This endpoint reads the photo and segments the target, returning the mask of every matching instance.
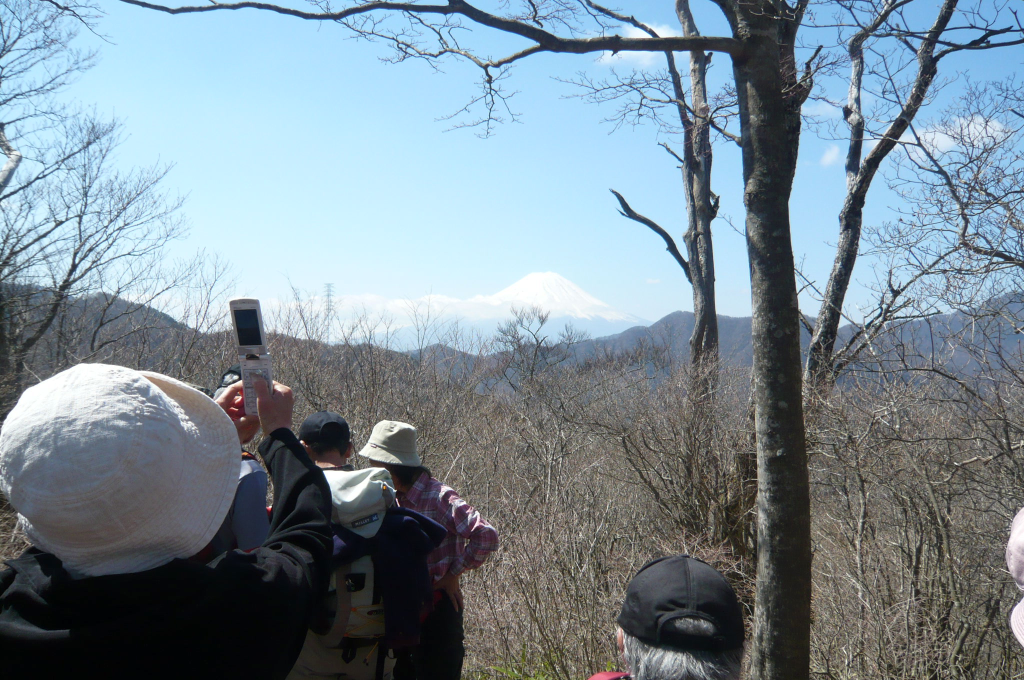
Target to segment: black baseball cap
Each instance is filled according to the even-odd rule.
[[[222,374],[221,379],[217,387],[210,396],[217,398],[231,385],[241,380],[241,371],[239,363],[231,366]]]
[[[745,634],[741,608],[734,591],[721,573],[701,560],[684,555],[677,555],[654,560],[643,566],[629,584],[617,623],[627,633],[649,644],[683,650],[729,651],[742,648]],[[681,617],[692,617],[710,621],[716,628],[714,635],[700,635],[682,632],[665,624]]]
[[[239,364],[234,364],[227,369],[222,375],[221,380],[218,386],[220,388],[225,388],[241,380],[241,369]]]
[[[346,420],[338,414],[330,411],[322,411],[313,414],[304,420],[299,429],[299,439],[308,444],[321,444],[332,448],[336,448],[344,452],[350,441],[350,428]]]

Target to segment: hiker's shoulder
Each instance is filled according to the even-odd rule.
[[[621,672],[610,671],[606,672],[601,672],[593,675],[587,680],[629,680],[630,676],[629,673]]]
[[[420,485],[421,492],[424,496],[435,497],[446,501],[459,500],[459,495],[453,487],[432,476],[427,475],[422,475],[415,484]]]

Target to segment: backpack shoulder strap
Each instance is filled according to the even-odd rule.
[[[321,641],[325,646],[332,648],[341,644],[346,632],[351,612],[351,594],[348,588],[347,577],[351,572],[351,563],[340,566],[335,571],[336,610],[334,620],[329,630],[321,636]]]

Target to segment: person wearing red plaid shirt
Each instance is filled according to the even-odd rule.
[[[397,488],[400,506],[421,513],[448,529],[448,536],[428,557],[428,565],[435,589],[434,608],[423,622],[420,644],[413,651],[411,662],[400,660],[393,673],[396,680],[458,680],[461,676],[464,655],[463,602],[459,579],[464,571],[479,567],[498,546],[498,535],[495,529],[451,488],[433,477],[427,468],[423,467],[416,447],[416,431],[413,426],[397,421],[382,421],[375,425],[368,442],[359,455],[368,459],[372,465],[385,468],[390,472]]]

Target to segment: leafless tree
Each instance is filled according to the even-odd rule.
[[[810,386],[830,385],[865,334],[857,334],[853,344],[837,353],[835,347],[843,317],[843,307],[861,243],[863,213],[870,188],[884,161],[904,144],[915,119],[941,86],[937,80],[940,63],[948,62],[952,55],[1024,44],[1024,26],[1010,4],[1000,0],[943,0],[930,24],[921,22],[922,4],[913,0],[836,0],[836,15],[831,25],[838,29],[838,44],[846,50],[850,67],[849,94],[842,109],[848,132],[846,163],[847,193],[839,217],[839,237],[832,271],[822,294],[821,307],[814,324],[806,368],[806,381]],[[895,286],[885,294],[874,315],[863,323],[866,335],[890,322],[899,312],[901,291]],[[876,103],[866,111],[863,102],[865,91],[873,95]]]
[[[63,6],[41,0],[11,0],[0,7],[0,62],[4,79],[0,87],[0,151],[8,158],[0,171],[0,201],[4,201],[65,168],[67,162],[108,133],[108,126],[97,124],[90,129],[83,127],[78,135],[70,135],[59,130],[74,114],[56,95],[79,75],[93,65],[95,54],[74,48],[73,43],[79,31],[95,17],[95,9],[87,4],[71,3]],[[19,181],[14,183],[15,173],[27,158],[31,168],[23,169]]]
[[[895,220],[865,232],[873,254],[883,254],[887,281],[902,281],[919,319],[887,326],[822,409],[812,437],[822,442],[816,481],[849,505],[846,511],[830,513],[820,525],[823,587],[845,581],[854,589],[820,598],[838,615],[859,621],[852,635],[819,638],[816,647],[828,660],[830,676],[1001,678],[1019,673],[1019,651],[1005,624],[1007,609],[1018,594],[1000,566],[1010,520],[1022,504],[1020,455],[1022,382],[1020,225],[1022,172],[1020,90],[1013,79],[1002,82],[967,81],[962,93],[931,121],[907,125],[887,180],[908,205]]]
[[[946,283],[944,293],[951,303],[963,309],[971,300],[955,291],[980,287],[986,298],[1013,290],[1024,267],[1024,118],[1020,111],[1024,102],[1018,82],[1012,79],[1004,82],[971,84],[937,121],[924,130],[911,129],[915,145],[907,151],[896,180],[916,210],[914,216],[906,215],[903,221],[917,225],[921,234],[919,245],[931,252],[939,248],[955,249],[955,256],[950,258],[942,272]]]
[[[1024,119],[1015,112],[1022,106],[1019,88],[1014,80],[993,83],[968,81],[964,91],[935,118],[922,127],[911,125],[888,180],[907,207],[899,211],[898,218],[866,231],[869,253],[884,263],[885,280],[879,288],[881,294],[888,288],[903,296],[905,310],[911,302],[915,315],[931,315],[953,311],[971,318],[999,316],[1012,328],[1020,327],[1018,309],[1021,277],[1024,273],[1020,233],[1021,215],[1024,199],[1020,189],[1024,174]]]
[[[1015,450],[1020,401],[1019,387],[1004,379],[983,399],[940,375],[915,370],[873,375],[859,382],[848,379],[828,399],[811,433],[816,455],[813,474],[817,502],[831,509],[816,516],[818,616],[834,623],[815,628],[814,664],[823,678],[1004,678],[1020,672],[1019,649],[1005,624],[1008,609],[1019,596],[1001,566],[1007,526],[1019,503],[1020,470]],[[974,388],[992,381],[993,372],[981,380],[966,379]]]
[[[627,38],[609,32],[619,21],[614,13],[591,2],[527,2],[520,6],[501,6],[493,13],[461,0],[438,5],[386,2],[357,3],[337,9],[322,3],[309,9],[252,2],[173,7],[136,0],[124,0],[137,6],[177,14],[253,8],[310,20],[335,22],[360,36],[387,42],[395,50],[394,59],[462,57],[482,68],[484,89],[479,99],[485,110],[479,124],[486,126],[498,119],[504,103],[501,80],[509,65],[542,51],[552,53],[717,51],[731,56],[738,105],[747,215],[746,230],[751,275],[754,361],[753,376],[758,458],[758,563],[757,618],[752,666],[755,675],[766,680],[808,678],[811,575],[810,508],[802,400],[799,314],[789,218],[789,199],[795,171],[801,126],[801,108],[813,86],[813,53],[802,67],[797,58],[797,35],[807,8],[807,0],[792,5],[776,0],[714,0],[730,26],[731,35]],[[458,36],[465,22],[527,39],[529,46],[500,58],[481,57],[463,45]]]
[[[120,138],[118,125],[75,110],[60,102],[60,91],[92,63],[92,55],[78,50],[73,43],[78,31],[89,24],[91,7],[16,0],[0,7],[0,149],[8,158],[0,174],[0,412],[7,411],[33,372],[41,375],[99,354],[141,328],[137,320],[123,322],[135,312],[145,309],[191,273],[187,268],[174,275],[159,263],[164,245],[182,233],[183,223],[176,213],[181,201],[168,198],[159,185],[167,170],[159,167],[122,172],[115,167],[114,154]],[[45,337],[46,351],[38,352]]]
[[[168,242],[182,234],[184,224],[176,214],[181,201],[168,199],[158,186],[167,170],[153,168],[121,173],[113,166],[117,141],[116,128],[110,126],[106,134],[66,161],[63,168],[0,203],[0,217],[3,221],[0,242],[0,374],[3,378],[4,399],[8,407],[24,387],[29,368],[26,360],[59,319],[67,323],[77,304],[78,317],[86,326],[85,346],[64,347],[78,356],[67,356],[72,363],[100,351],[108,342],[123,341],[123,336],[107,340],[100,338],[103,328],[150,303],[186,278],[187,270],[170,277],[159,261]],[[73,143],[93,135],[94,125],[88,122],[84,128],[66,127]],[[62,361],[50,369],[69,365]]]
[[[207,360],[198,349],[216,324],[212,314],[224,268],[201,257],[182,262],[170,262],[165,247],[183,233],[185,225],[178,212],[181,202],[160,188],[168,169],[157,166],[126,171],[117,168],[116,152],[121,136],[117,121],[106,121],[62,103],[61,90],[92,64],[92,54],[80,51],[73,44],[78,31],[89,27],[95,13],[91,6],[30,0],[13,0],[0,4],[0,151],[7,159],[0,171],[0,416],[5,416],[26,386],[81,361],[104,361],[149,369],[156,368],[189,381],[206,372]],[[13,530],[13,513],[0,498],[0,528],[7,537]],[[8,555],[24,545],[17,537],[0,550]]]
[[[698,50],[689,52],[689,100],[674,52],[664,52],[666,71],[655,74],[634,70],[629,75],[598,82],[583,74],[573,83],[582,88],[585,98],[597,102],[623,101],[613,121],[618,125],[627,122],[638,123],[647,118],[655,119],[663,130],[682,135],[683,154],[676,153],[666,142],[661,145],[679,163],[686,202],[687,228],[683,236],[686,252],[685,257],[668,231],[651,219],[636,212],[619,192],[612,190],[619,204],[622,215],[649,228],[664,240],[667,250],[679,265],[691,287],[695,321],[690,340],[690,359],[694,366],[713,369],[694,372],[714,380],[719,356],[719,337],[715,295],[712,223],[718,213],[719,199],[711,190],[712,151],[711,138],[712,128],[738,144],[739,138],[723,129],[722,108],[731,113],[731,107],[712,106],[708,91],[707,76],[712,53]],[[700,37],[699,31],[687,1],[676,3],[676,14],[684,37]],[[635,18],[602,7],[603,14],[640,30],[653,38],[660,37],[657,29]],[[668,120],[662,115],[663,109],[679,122]]]

